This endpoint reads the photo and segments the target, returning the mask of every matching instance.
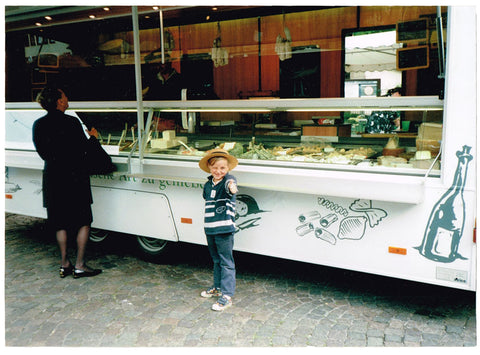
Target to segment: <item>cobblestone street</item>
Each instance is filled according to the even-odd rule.
[[[201,290],[210,285],[212,276],[211,261],[206,247],[184,244],[173,245],[161,263],[146,262],[136,251],[136,239],[130,236],[114,235],[101,244],[90,243],[87,253],[90,266],[104,269],[98,277],[78,279],[58,277],[59,256],[54,236],[47,233],[44,220],[9,214],[5,214],[5,343],[7,347],[60,346],[79,347],[209,347],[214,346],[237,347],[426,347],[476,347],[476,320],[475,293],[290,261],[237,252],[235,256],[237,268],[237,289],[232,306],[223,312],[211,312],[212,299],[205,299],[199,296]]]

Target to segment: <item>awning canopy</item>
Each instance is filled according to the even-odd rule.
[[[396,32],[393,30],[391,31],[352,36],[345,37],[345,72],[352,72],[381,71],[390,70],[396,70],[396,49],[401,48],[401,44],[396,43]]]

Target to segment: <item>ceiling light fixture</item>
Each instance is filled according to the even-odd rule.
[[[53,18],[49,16],[45,16],[44,18],[49,21],[53,20],[51,19]]]
[[[91,19],[94,19],[95,17],[95,15],[89,15],[90,20]]]
[[[41,26],[43,25],[39,22],[36,22],[35,25],[37,26]]]
[[[106,11],[110,11],[110,8],[108,7],[104,7],[103,10]]]

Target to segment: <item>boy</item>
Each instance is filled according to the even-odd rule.
[[[203,195],[205,202],[205,223],[204,227],[209,251],[213,261],[213,275],[214,285],[206,291],[202,291],[201,296],[208,298],[215,296],[221,297],[211,306],[214,311],[222,311],[232,305],[232,300],[235,290],[235,265],[233,257],[233,250],[235,227],[235,206],[237,189],[236,178],[228,173],[238,165],[238,160],[223,149],[214,149],[207,152],[205,156],[200,160],[199,165],[201,169],[211,174],[204,186]]]

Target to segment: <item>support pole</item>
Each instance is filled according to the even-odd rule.
[[[147,139],[145,134],[144,119],[143,101],[142,92],[141,69],[140,45],[139,32],[138,14],[138,10],[137,6],[132,6],[132,15],[133,31],[134,49],[135,71],[136,94],[137,106],[137,116],[138,136],[138,140],[139,154],[141,161],[144,156],[144,140]]]
[[[441,10],[441,6],[437,6],[437,14],[436,23],[438,51],[439,65],[439,73],[438,78],[443,79],[445,78],[445,53],[443,33],[443,27]]]
[[[164,42],[164,33],[163,16],[163,12],[162,8],[160,8],[159,13],[160,29],[161,53],[161,60],[162,64],[165,64]]]
[[[261,30],[261,19],[259,16],[257,19],[257,25],[258,39],[257,37],[258,43],[258,89],[261,93],[262,89],[262,79],[261,56],[261,39],[262,35]]]

